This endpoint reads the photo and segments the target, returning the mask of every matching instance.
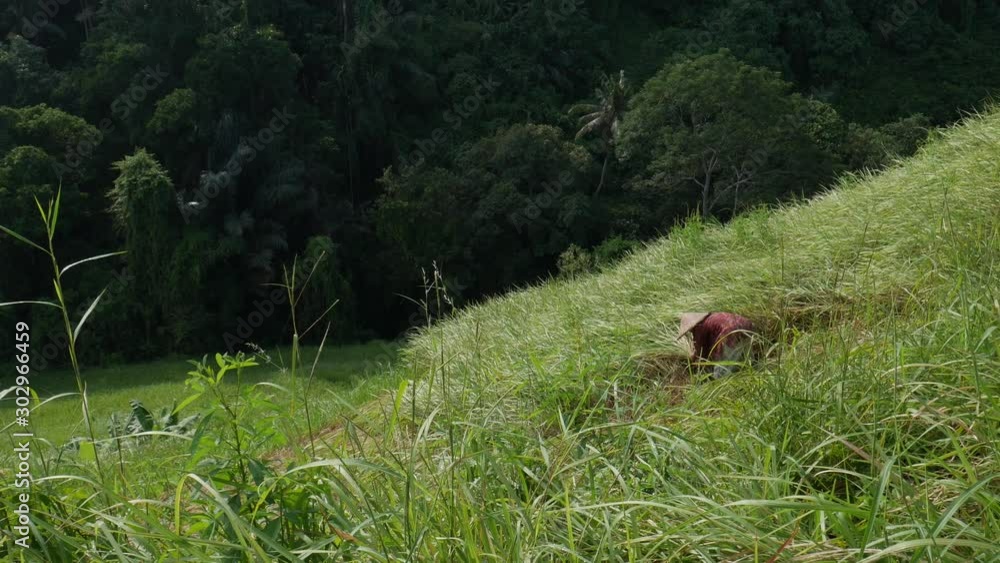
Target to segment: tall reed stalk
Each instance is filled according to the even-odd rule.
[[[0,230],[18,240],[46,254],[50,259],[53,271],[53,282],[55,301],[24,301],[0,303],[0,307],[26,304],[30,304],[54,307],[60,311],[67,340],[67,350],[78,390],[81,397],[81,404],[90,443],[81,444],[81,457],[88,457],[92,453],[99,478],[103,483],[104,473],[96,446],[97,442],[90,410],[87,401],[86,382],[82,375],[77,354],[76,343],[82,328],[108,289],[106,288],[96,297],[74,327],[70,317],[70,310],[66,303],[62,280],[64,273],[81,264],[123,255],[123,251],[94,256],[60,267],[54,244],[61,204],[61,186],[55,197],[44,208],[36,197],[35,202],[41,216],[47,239],[45,248],[8,228],[0,225]]]

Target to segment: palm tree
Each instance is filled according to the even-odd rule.
[[[595,131],[599,133],[602,139],[605,156],[599,184],[593,195],[597,196],[603,186],[609,157],[613,151],[614,142],[617,135],[619,124],[626,110],[627,99],[629,88],[625,76],[624,70],[620,70],[617,78],[613,75],[609,75],[603,79],[600,87],[595,90],[595,94],[598,100],[598,104],[580,104],[570,108],[570,115],[584,114],[577,119],[581,127],[576,136],[577,140]]]

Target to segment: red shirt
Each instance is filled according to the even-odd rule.
[[[732,313],[712,313],[692,329],[692,333],[694,344],[695,356],[700,359],[710,361],[717,361],[721,359],[724,347],[730,346],[739,341],[747,338],[747,334],[737,331],[753,331],[753,324],[749,319]]]

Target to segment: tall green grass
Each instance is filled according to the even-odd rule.
[[[472,307],[420,331],[391,370],[400,385],[320,434],[316,450],[293,439],[245,484],[219,478],[180,458],[177,470],[133,484],[127,476],[100,484],[92,464],[76,460],[39,460],[33,548],[11,556],[23,560],[239,560],[658,561],[995,561],[1000,559],[1000,401],[1000,113],[992,112],[942,133],[917,156],[876,176],[851,179],[812,202],[744,215],[724,227],[691,221],[606,273],[534,287]],[[735,310],[755,319],[767,344],[767,355],[735,376],[687,387],[682,399],[648,359],[680,353],[673,339],[678,313],[687,310]],[[437,311],[446,289],[434,280],[425,299]],[[14,500],[4,488],[0,502],[9,515]],[[231,455],[222,440],[212,455]]]
[[[97,438],[108,437],[106,423],[111,415],[127,411],[130,401],[137,400],[150,410],[155,412],[179,402],[189,393],[184,384],[191,366],[186,359],[175,358],[148,362],[86,369],[84,373],[88,386],[88,406],[95,422]],[[321,398],[332,395],[349,396],[351,404],[365,401],[391,383],[379,380],[382,368],[395,358],[396,344],[374,340],[365,344],[330,347],[320,356],[315,379],[310,386],[310,395]],[[45,405],[36,410],[31,420],[33,433],[58,446],[85,433],[74,374],[67,369],[51,369],[43,372],[32,372],[32,388]],[[285,388],[299,388],[304,394],[306,385],[301,380],[294,381],[290,371],[266,364],[259,369],[248,371],[245,380],[251,384],[266,381],[275,383]],[[321,409],[317,417],[328,422],[339,417],[339,406],[332,401],[320,400],[314,404]],[[14,398],[9,395],[0,400],[0,424],[6,425],[15,419]],[[317,347],[303,347],[301,354],[305,363],[310,365],[317,356]],[[290,358],[290,349],[270,350],[274,364]],[[196,412],[207,405],[206,400],[195,402],[180,411],[181,417]],[[4,458],[10,453],[0,449],[0,468],[5,467]],[[287,396],[279,396],[279,402],[292,399]],[[236,382],[226,382],[234,387]]]

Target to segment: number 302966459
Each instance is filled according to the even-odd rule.
[[[28,408],[30,401],[29,373],[30,369],[29,364],[30,357],[29,352],[30,330],[28,324],[24,322],[18,322],[15,326],[15,347],[18,353],[15,357],[15,370],[17,374],[15,392],[15,400],[17,407],[15,415],[20,418],[26,418],[30,412]]]

